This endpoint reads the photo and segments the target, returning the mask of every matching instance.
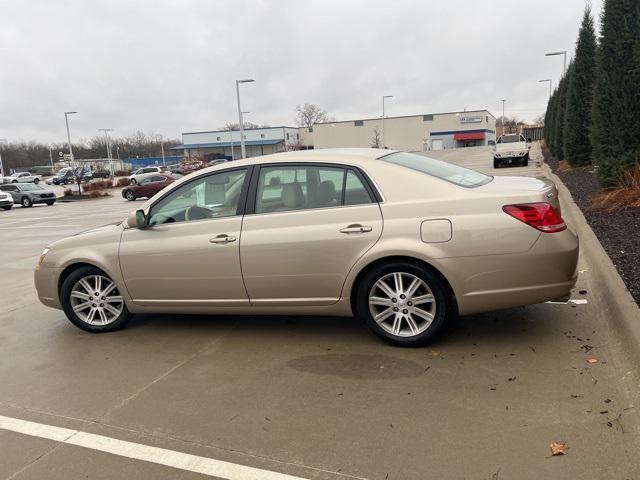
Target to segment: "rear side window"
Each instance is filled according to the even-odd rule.
[[[258,182],[256,198],[255,213],[271,213],[298,210],[335,207],[365,204],[373,202],[369,193],[359,176],[352,170],[341,166],[297,165],[287,165],[285,166],[261,167]]]
[[[445,162],[420,155],[403,152],[399,152],[384,156],[380,160],[398,165],[427,174],[434,177],[450,182],[463,187],[471,188],[480,186],[489,183],[494,178],[476,171]]]

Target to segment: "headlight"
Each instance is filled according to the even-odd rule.
[[[38,262],[38,266],[41,266],[44,261],[46,256],[49,251],[49,248],[45,248],[39,257]]]

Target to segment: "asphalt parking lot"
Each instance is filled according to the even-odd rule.
[[[43,425],[68,429],[44,436],[0,429],[0,478],[22,479],[119,478],[241,478],[376,479],[536,479],[540,478],[625,479],[640,476],[639,439],[636,420],[637,385],[631,383],[629,363],[600,307],[590,300],[590,267],[581,260],[573,298],[588,303],[544,304],[461,318],[431,348],[399,349],[380,342],[356,319],[139,315],[126,330],[97,336],[73,328],[62,312],[44,307],[37,301],[32,278],[37,256],[49,243],[88,228],[120,220],[140,202],[126,202],[117,191],[109,198],[0,212],[0,300],[0,427],[6,418],[34,422],[23,428],[42,433]],[[433,156],[491,171],[485,148],[436,152]],[[500,169],[499,174],[542,174],[533,161],[529,168]],[[549,448],[551,442],[567,443],[567,455],[552,458]],[[170,461],[152,463],[146,446],[165,448],[159,456]],[[260,470],[242,471],[243,466]]]

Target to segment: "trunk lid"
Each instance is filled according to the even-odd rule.
[[[546,202],[551,204],[560,213],[560,206],[557,188],[553,182],[547,178],[541,177],[505,176],[494,176],[493,181],[476,188],[485,192],[500,193],[507,195],[522,194],[524,193],[529,195],[539,193],[539,202]]]

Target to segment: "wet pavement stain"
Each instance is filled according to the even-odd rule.
[[[417,362],[384,355],[374,354],[370,355],[362,354],[344,354],[332,353],[323,355],[313,355],[296,358],[286,363],[290,367],[301,372],[355,379],[394,379],[420,376],[425,373],[425,367]]]

